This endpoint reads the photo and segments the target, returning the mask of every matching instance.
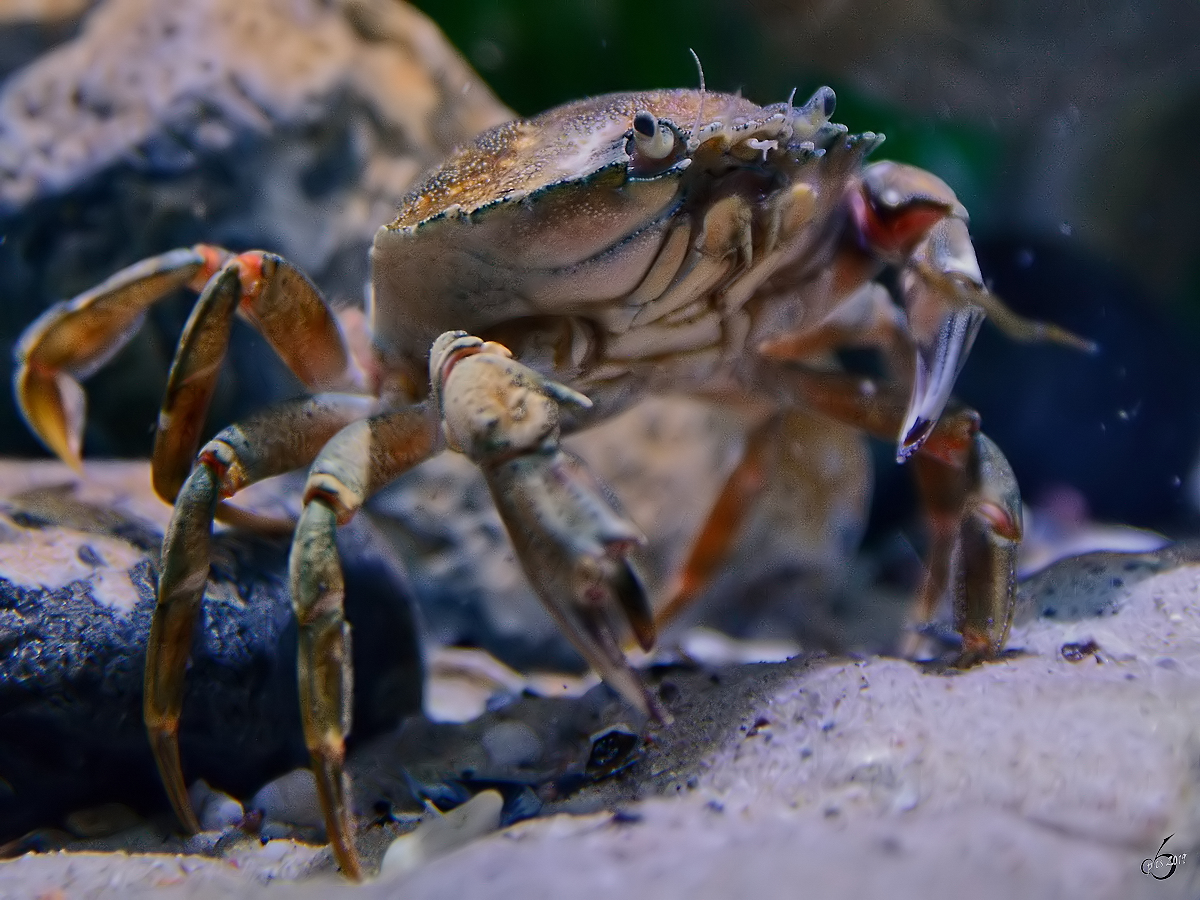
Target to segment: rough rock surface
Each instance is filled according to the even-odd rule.
[[[166,507],[149,495],[147,469],[141,464],[89,464],[89,480],[77,486],[61,465],[0,463],[0,732],[0,843],[29,828],[54,824],[63,813],[99,802],[123,801],[152,810],[163,803],[141,716],[143,669]],[[305,762],[295,678],[296,628],[287,589],[287,544],[223,532],[215,538],[213,570],[192,652],[180,732],[185,772],[237,793],[250,793],[269,777]],[[351,529],[340,543],[348,575],[348,608],[360,627],[352,650],[359,678],[354,707],[356,732],[362,736],[395,726],[401,717],[420,709],[422,673],[411,603],[394,568],[364,534]]]
[[[1022,617],[1006,660],[962,672],[938,672],[897,660],[818,658],[711,672],[659,671],[655,676],[678,721],[657,733],[634,766],[568,800],[570,811],[517,824],[397,879],[353,889],[328,881],[272,886],[272,897],[448,897],[479,895],[694,898],[792,894],[799,886],[820,897],[1006,898],[1011,897],[1183,898],[1196,895],[1200,825],[1195,801],[1200,740],[1200,571],[1192,553],[1168,550],[1144,555],[1096,554],[1066,561],[1026,584]],[[114,882],[130,897],[248,897],[268,879],[311,867],[315,857],[304,846],[282,841],[239,846],[232,858],[58,854],[30,855],[0,865],[0,893],[65,888],[75,897],[98,897]],[[1169,835],[1168,852],[1188,855],[1172,878],[1155,882],[1140,869]]]
[[[396,0],[201,0],[183,5],[147,0],[108,0],[93,7],[72,36],[6,78],[0,88],[0,283],[5,284],[5,315],[0,318],[0,355],[9,358],[18,333],[52,302],[80,293],[121,267],[152,254],[202,241],[278,251],[303,268],[335,303],[361,304],[367,279],[367,249],[376,227],[389,220],[412,180],[456,144],[511,116],[425,17]],[[89,385],[92,413],[85,445],[93,455],[145,455],[166,372],[191,299],[180,296],[154,309],[140,335]],[[297,383],[257,338],[238,328],[228,366],[238,383],[223,382],[214,404],[214,418],[224,422],[299,389]],[[7,392],[0,392],[0,453],[34,453],[38,443],[15,424],[17,413]]]

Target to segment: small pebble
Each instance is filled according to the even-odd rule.
[[[380,873],[381,877],[395,876],[412,870],[433,859],[451,852],[482,836],[496,830],[499,826],[503,802],[501,794],[494,790],[484,790],[466,803],[443,815],[435,815],[426,819],[413,831],[398,838],[390,845],[383,858]]]
[[[266,820],[301,826],[320,827],[323,823],[323,817],[319,806],[314,778],[310,770],[300,767],[270,782],[258,791],[249,803],[249,808],[262,811]],[[263,835],[267,833],[264,826]]]
[[[245,816],[242,805],[229,795],[211,788],[202,778],[195,782],[188,791],[195,812],[204,831],[222,831],[241,822]]]
[[[523,723],[514,721],[499,722],[486,731],[482,737],[481,742],[492,764],[501,768],[507,768],[533,765],[540,759],[543,748],[542,742],[534,730]]]

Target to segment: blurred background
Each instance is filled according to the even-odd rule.
[[[0,11],[0,352],[9,359],[17,336],[38,312],[142,256],[201,240],[281,250],[301,264],[335,300],[357,301],[366,278],[364,246],[408,181],[453,145],[512,111],[527,115],[579,96],[635,88],[698,85],[691,48],[702,60],[707,86],[770,103],[829,84],[838,92],[837,121],[888,135],[878,155],[923,166],[950,182],[969,209],[983,272],[1006,302],[1025,314],[1056,321],[1101,344],[1093,358],[1056,347],[1019,346],[985,327],[959,384],[959,396],[982,411],[985,427],[1009,455],[1030,502],[1088,509],[1093,516],[1185,536],[1196,532],[1198,502],[1200,282],[1200,154],[1200,8],[1191,0],[1139,3],[1122,0],[952,0],[717,3],[713,0],[598,0],[568,4],[547,0],[417,3],[492,90],[495,97],[396,2],[278,0],[193,2],[184,14],[152,0],[6,0]],[[189,303],[182,296],[155,309],[144,332],[88,386],[91,409],[84,452],[93,456],[145,456],[167,365]],[[239,329],[212,419],[218,425],[296,387],[245,329]],[[871,532],[882,533],[912,514],[906,479],[877,447],[880,465]],[[39,456],[45,452],[17,419],[9,391],[0,392],[0,455]],[[219,87],[204,78],[215,68],[224,74]],[[371,51],[354,51],[342,31]]]

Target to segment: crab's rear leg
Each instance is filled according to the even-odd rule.
[[[336,318],[315,287],[297,268],[275,254],[252,251],[229,258],[207,281],[185,327],[171,370],[159,419],[152,459],[154,489],[165,500],[172,503],[190,468],[199,444],[199,437],[228,344],[234,313],[241,314],[265,337],[288,367],[312,390],[364,390],[364,380],[351,355]]]
[[[193,832],[200,828],[189,800],[180,763],[178,733],[185,674],[196,619],[209,574],[211,526],[219,501],[256,481],[308,464],[334,434],[351,422],[370,414],[377,405],[373,398],[342,394],[325,394],[282,406],[223,430],[205,446],[179,494],[164,540],[158,586],[158,598],[148,639],[144,697],[144,716],[154,756],[172,805],[182,824]]]
[[[674,578],[665,600],[655,613],[660,629],[673,621],[698,599],[733,551],[738,538],[764,493],[777,488],[797,469],[803,467],[803,480],[810,483],[819,476],[811,460],[796,458],[786,451],[789,441],[784,436],[790,424],[788,411],[776,412],[750,429],[740,459],[728,476],[693,541],[683,565]],[[822,355],[837,347],[866,344],[880,348],[892,360],[898,359],[900,339],[899,311],[887,298],[882,288],[871,286],[855,292],[816,327],[780,336],[757,347],[758,352],[769,358],[789,360]],[[829,431],[824,437],[828,449],[845,438]]]
[[[144,260],[117,273],[95,288],[48,310],[24,332],[17,349],[16,394],[22,413],[43,442],[64,461],[78,469],[84,421],[84,396],[79,381],[94,373],[134,335],[148,307],[178,288],[187,287],[200,291],[173,363],[156,438],[153,465],[155,490],[168,502],[173,501],[188,472],[199,444],[199,434],[225,352],[234,313],[240,313],[265,336],[289,367],[313,390],[361,390],[364,379],[352,360],[333,315],[312,284],[298,270],[274,254],[254,251],[235,256],[222,248],[201,244]]]

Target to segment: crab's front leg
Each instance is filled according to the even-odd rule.
[[[651,649],[655,636],[653,616],[641,581],[626,554],[644,540],[637,528],[617,511],[582,463],[559,447],[559,404],[590,407],[587,398],[542,376],[511,358],[506,348],[459,333],[447,333],[435,345],[431,360],[431,379],[440,401],[448,444],[479,464],[524,570],[547,609],[582,656],[612,688],[642,713],[662,721],[668,716],[630,666],[621,648],[626,626],[644,649]]]

